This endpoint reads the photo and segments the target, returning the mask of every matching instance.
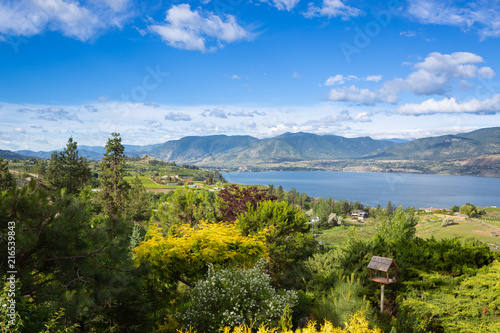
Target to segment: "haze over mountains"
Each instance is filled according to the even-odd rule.
[[[418,139],[408,142],[399,143],[395,140],[374,140],[369,137],[349,138],[333,135],[319,135],[301,132],[297,133],[286,133],[269,139],[259,139],[249,136],[228,136],[224,135],[202,136],[190,136],[160,144],[143,146],[131,145],[125,145],[125,154],[129,156],[139,156],[146,154],[166,161],[175,162],[179,164],[194,164],[202,166],[226,166],[270,164],[318,161],[359,160],[372,160],[376,161],[393,160],[437,161],[463,160],[500,154],[500,127],[493,127],[455,135],[448,135]],[[104,151],[104,147],[79,145],[79,154],[93,160],[100,160]],[[0,156],[7,158],[14,158],[19,155],[43,158],[49,158],[52,152],[35,152],[23,150],[15,152],[0,151]]]

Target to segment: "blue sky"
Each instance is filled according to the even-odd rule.
[[[104,145],[112,132],[120,132],[124,143],[141,145],[159,143],[189,135],[250,135],[261,138],[299,131],[350,137],[395,138],[407,139],[465,132],[485,127],[500,126],[500,18],[500,1],[441,1],[274,0],[135,1],[131,0],[0,0],[0,149],[52,150],[63,147],[71,135],[80,145]]]

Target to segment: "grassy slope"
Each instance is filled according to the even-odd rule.
[[[417,226],[417,236],[422,238],[451,239],[457,237],[463,239],[468,237],[472,237],[489,245],[494,250],[496,245],[500,249],[500,237],[491,236],[491,232],[497,232],[500,236],[500,208],[485,208],[487,214],[479,218],[464,220],[457,219],[456,224],[442,228],[441,226],[444,216],[443,214],[423,213],[419,214],[420,222]],[[365,223],[361,223],[354,220],[348,220],[345,226],[336,227],[325,230],[319,231],[318,240],[328,244],[338,244],[346,241],[348,233],[350,227],[354,226],[356,229],[360,238],[371,238],[376,232],[374,228],[375,222],[372,218],[368,218]]]

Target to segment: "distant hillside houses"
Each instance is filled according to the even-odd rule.
[[[359,220],[363,220],[363,219],[368,217],[369,215],[369,213],[363,210],[359,209],[357,209],[351,213],[351,216],[359,218],[357,219]]]

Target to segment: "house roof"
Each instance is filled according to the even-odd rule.
[[[399,269],[393,259],[376,256],[373,256],[369,264],[368,263],[368,268],[386,272],[392,267],[396,269]]]

